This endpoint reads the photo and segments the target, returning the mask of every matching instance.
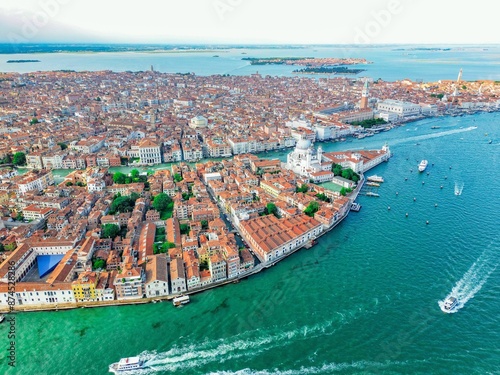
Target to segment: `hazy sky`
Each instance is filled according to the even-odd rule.
[[[120,0],[0,0],[0,42],[39,42],[44,41],[71,42],[170,43],[293,43],[297,44],[316,43],[326,44],[347,43],[500,43],[497,14],[492,7],[492,0],[476,0],[472,2],[460,0],[301,0]]]

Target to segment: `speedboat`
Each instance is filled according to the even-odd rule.
[[[128,358],[123,358],[118,362],[114,363],[109,366],[109,372],[116,374],[124,373],[124,372],[137,370],[146,368],[149,366],[146,366],[144,360],[140,359],[140,357],[126,357]]]
[[[0,315],[0,323],[1,323],[5,320],[5,316],[4,315]]]
[[[445,301],[443,306],[446,311],[450,311],[458,305],[458,299],[452,296],[449,296]]]

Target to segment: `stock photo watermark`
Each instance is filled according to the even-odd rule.
[[[19,29],[8,32],[7,37],[10,43],[26,43],[33,39],[40,31],[49,24],[50,20],[55,18],[61,12],[61,6],[68,4],[72,0],[41,0],[37,3],[38,7],[37,11],[29,15],[23,14],[21,17],[21,23]]]

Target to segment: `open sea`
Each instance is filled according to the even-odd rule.
[[[107,374],[109,364],[123,357],[143,355],[152,368],[133,374],[252,374],[275,375],[334,374],[500,374],[500,218],[500,113],[491,113],[460,117],[444,117],[419,121],[365,139],[323,144],[325,151],[352,149],[379,149],[387,141],[395,156],[367,173],[383,176],[386,181],[378,188],[372,188],[380,197],[360,196],[361,212],[353,212],[335,229],[321,238],[315,247],[298,252],[271,268],[240,282],[194,295],[189,305],[176,309],[169,303],[16,314],[16,368],[7,367],[7,324],[0,325],[0,373],[30,375]],[[473,72],[465,68],[476,66],[470,53],[467,64],[462,61],[446,66],[451,73],[444,78],[454,79],[459,68],[464,66],[464,74],[485,79],[488,74],[499,76],[498,70],[487,68],[481,77],[479,64]],[[460,297],[461,304],[454,314],[444,314],[438,304],[452,292]],[[444,70],[439,63],[428,69],[422,64],[410,78],[436,79]],[[41,69],[78,68],[65,65],[46,65],[49,58],[58,59],[57,53],[45,56]],[[86,69],[114,68],[105,58],[90,65]],[[426,171],[418,174],[417,165],[423,159],[430,161]],[[282,151],[265,155],[284,159],[287,153]],[[384,79],[396,78],[388,67],[385,74]],[[204,67],[198,66],[196,73],[211,74]],[[220,72],[235,72],[229,68],[220,67]]]

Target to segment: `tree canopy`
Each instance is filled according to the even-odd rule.
[[[133,178],[131,179],[135,179],[139,177],[139,171],[137,169],[133,169],[132,171],[131,169],[130,176]]]
[[[58,144],[56,145],[60,146],[61,150],[64,150],[68,148],[67,144],[63,142],[56,143]]]
[[[117,172],[113,174],[113,179],[114,183],[119,184],[124,184],[125,182],[126,176],[125,174],[120,172]]]
[[[153,203],[153,207],[159,212],[164,212],[168,207],[172,200],[167,194],[163,193],[160,193],[154,197]]]
[[[26,157],[25,153],[21,152],[16,152],[13,157],[13,164],[17,165],[18,166],[25,165],[26,163]]]
[[[139,197],[138,193],[133,193],[129,196],[117,196],[113,201],[110,207],[110,209],[109,213],[111,214],[129,212],[133,211],[134,206],[136,201]]]
[[[341,175],[342,173],[343,168],[342,167],[340,164],[333,163],[332,166],[332,172],[333,172],[335,176]]]
[[[272,214],[276,216],[277,216],[277,208],[275,204],[271,202],[267,204],[266,207],[267,214]]]
[[[309,189],[308,185],[304,183],[305,184],[303,184],[299,187],[296,188],[296,192],[307,193]]]
[[[113,239],[118,235],[120,231],[120,227],[118,225],[114,224],[105,224],[102,226],[101,237],[102,238],[109,238]]]
[[[314,217],[314,214],[318,211],[320,207],[318,202],[312,200],[304,211],[305,214],[311,217]]]

